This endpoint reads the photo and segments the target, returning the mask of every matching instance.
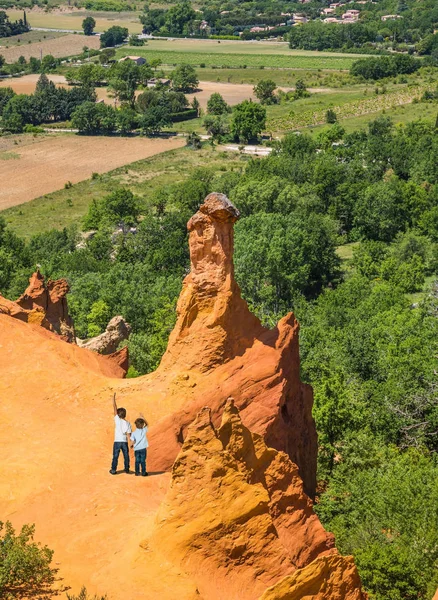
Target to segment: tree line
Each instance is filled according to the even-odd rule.
[[[15,21],[11,21],[5,11],[0,10],[0,38],[4,38],[24,33],[30,31],[30,26],[27,20],[26,12],[23,10],[23,18]]]

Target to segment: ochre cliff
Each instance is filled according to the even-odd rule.
[[[68,282],[64,279],[46,281],[39,271],[36,271],[29,280],[29,285],[23,295],[15,301],[10,301],[0,296],[0,312],[26,322],[39,325],[57,334],[65,341],[74,342],[75,336],[73,322],[68,312],[66,296],[69,290]]]
[[[10,301],[0,295],[0,313],[30,324],[38,325],[58,335],[61,340],[76,345],[76,339],[73,321],[68,312],[67,295],[69,291],[68,282],[64,279],[46,281],[38,270],[30,278],[28,287],[22,296],[15,301]],[[105,355],[108,366],[106,370],[118,377],[125,377],[129,366],[129,356],[127,347],[117,350],[117,341],[122,330],[122,339],[126,339],[125,333],[129,336],[129,330],[121,317],[116,317],[109,324],[105,333],[99,336],[102,343],[100,349],[106,342],[105,351],[99,353]],[[81,346],[91,350],[98,352],[96,343],[86,343]]]
[[[316,599],[363,600],[358,574],[351,557],[339,557],[332,534],[326,532],[313,511],[312,501],[305,495],[297,467],[284,453],[268,447],[261,436],[253,434],[244,426],[233,400],[229,398],[223,411],[222,421],[218,430],[213,426],[209,408],[203,408],[189,429],[183,447],[173,467],[169,491],[158,512],[155,528],[147,544],[160,551],[194,577],[201,596],[213,600],[257,600],[269,586],[275,586],[266,598],[288,598],[286,591],[294,594],[293,598],[304,598],[308,590],[324,587]]]
[[[158,470],[171,468],[184,438],[186,430],[208,398],[214,424],[219,424],[225,398],[233,395],[244,422],[254,432],[264,436],[269,446],[285,451],[299,467],[307,493],[313,497],[316,486],[316,432],[312,414],[313,397],[311,388],[300,381],[298,324],[292,313],[285,316],[273,330],[266,329],[250,311],[235,280],[233,260],[234,236],[233,226],[240,214],[223,194],[210,194],[188,224],[191,265],[191,271],[184,281],[177,308],[178,320],[170,337],[168,347],[156,375],[159,379],[164,378],[170,385],[168,389],[175,397],[172,412],[151,430],[152,441],[158,450],[154,455],[153,466]]]
[[[60,574],[76,593],[84,583],[90,593],[121,600],[133,596],[148,600],[259,600],[314,599],[321,600],[363,600],[353,560],[338,555],[332,535],[324,530],[313,511],[311,499],[315,491],[317,441],[312,412],[312,389],[300,381],[298,326],[293,314],[286,315],[272,331],[263,327],[241,297],[233,272],[233,225],[239,213],[223,195],[212,194],[189,223],[191,272],[186,278],[178,305],[178,320],[158,371],[136,379],[122,380],[127,354],[105,357],[62,341],[72,335],[65,302],[66,286],[61,282],[44,283],[37,272],[25,294],[15,303],[0,298],[0,451],[8,458],[0,463],[0,515],[14,524],[36,523],[37,539],[53,549]],[[148,468],[151,477],[109,476],[113,437],[112,397],[114,393],[132,423],[142,410],[149,422]],[[225,402],[232,395],[235,404]]]

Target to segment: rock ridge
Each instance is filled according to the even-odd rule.
[[[293,599],[303,598],[305,589],[324,589],[313,597],[323,600],[364,600],[357,571],[352,559],[339,556],[332,534],[325,531],[314,511],[312,502],[305,493],[297,466],[284,453],[268,447],[261,436],[254,434],[243,424],[233,399],[229,398],[224,406],[221,424],[217,429],[212,425],[210,408],[204,407],[189,428],[186,439],[172,469],[172,479],[168,493],[158,512],[151,543],[194,578],[202,597],[217,600],[236,598],[240,600],[273,599],[287,599],[290,591],[294,591]]]
[[[38,269],[31,277],[27,289],[16,301],[10,301],[0,295],[0,312],[28,323],[37,324],[57,334],[66,342],[75,343],[75,334],[73,321],[68,313],[67,295],[69,288],[68,282],[64,279],[52,280],[48,278],[47,282]]]

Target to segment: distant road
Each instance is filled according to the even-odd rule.
[[[47,31],[51,32],[72,33],[76,33],[83,34],[83,30],[65,29],[46,28],[40,27],[31,27],[32,32],[33,31]]]

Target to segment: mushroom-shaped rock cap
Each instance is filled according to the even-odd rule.
[[[210,193],[205,199],[199,210],[204,214],[205,214],[216,220],[226,222],[235,222],[240,218],[240,213],[227,197],[226,195],[219,193]]]

